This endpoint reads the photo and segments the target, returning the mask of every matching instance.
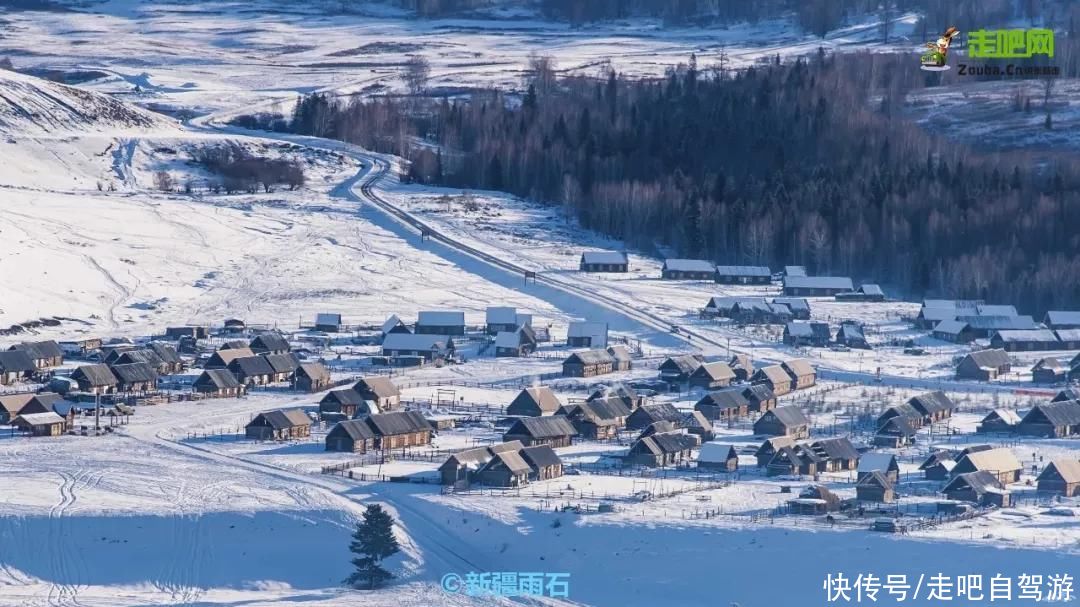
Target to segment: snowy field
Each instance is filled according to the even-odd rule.
[[[820,389],[783,398],[810,411],[815,437],[866,432],[853,420],[931,386],[947,388],[962,408],[952,426],[967,432],[994,406],[1030,407],[1033,399],[1001,389],[946,382],[954,359],[968,349],[930,340],[898,319],[916,314],[918,305],[811,302],[816,319],[857,319],[872,325],[873,352],[796,351],[777,343],[777,330],[739,329],[698,320],[696,311],[715,295],[776,295],[776,288],[731,288],[709,283],[660,281],[657,257],[631,251],[632,273],[616,277],[580,276],[574,269],[582,249],[618,247],[546,209],[494,193],[476,193],[482,210],[468,214],[439,197],[461,193],[401,186],[390,177],[376,184],[385,198],[476,248],[635,306],[664,321],[658,324],[552,284],[524,285],[521,277],[443,244],[427,242],[357,192],[379,158],[347,146],[214,130],[214,122],[251,110],[287,112],[296,95],[317,90],[356,93],[402,90],[398,74],[405,54],[420,54],[432,61],[432,87],[447,92],[478,85],[518,86],[530,52],[550,54],[564,73],[593,73],[607,61],[626,74],[657,75],[696,52],[701,65],[714,65],[722,48],[735,67],[773,56],[876,47],[876,23],[854,24],[819,41],[795,33],[786,21],[712,29],[661,29],[656,22],[627,21],[576,29],[510,11],[497,19],[410,21],[376,3],[360,14],[330,15],[325,4],[159,2],[112,0],[81,5],[84,12],[6,12],[0,50],[20,69],[57,70],[82,84],[77,90],[0,71],[0,328],[44,317],[61,320],[31,336],[5,336],[0,347],[25,338],[146,337],[176,323],[219,323],[228,316],[292,330],[319,312],[341,312],[349,324],[380,323],[393,312],[410,323],[420,309],[454,308],[479,325],[488,305],[515,305],[563,339],[570,319],[608,320],[614,333],[640,341],[648,359],[700,349],[713,357],[739,350],[765,362],[805,354],[831,376]],[[785,605],[796,595],[817,603],[826,574],[1078,573],[1080,525],[1034,504],[903,538],[867,532],[865,520],[830,527],[819,517],[756,517],[786,500],[782,485],[800,490],[810,479],[772,479],[757,473],[746,450],[759,444],[745,420],[719,429],[720,439],[737,446],[747,471],[728,485],[681,472],[640,477],[586,472],[536,484],[521,493],[443,495],[437,485],[354,481],[318,471],[353,458],[322,450],[323,427],[310,440],[272,445],[222,437],[261,411],[289,406],[313,407],[321,396],[267,392],[231,399],[141,407],[129,424],[106,436],[29,439],[0,433],[0,606],[229,605],[486,605],[505,602],[446,593],[437,586],[443,574],[489,571],[571,572],[571,603],[577,605]],[[447,395],[475,404],[506,405],[522,383],[557,370],[561,354],[506,362],[468,353],[469,363],[396,376],[408,399],[435,400]],[[164,170],[179,184],[217,178],[191,161],[200,149],[233,144],[259,157],[296,160],[305,166],[307,183],[299,190],[229,194],[160,192],[154,182]],[[347,538],[364,503],[384,502],[396,517],[403,551],[390,563],[399,580],[381,593],[344,591],[339,582],[349,573]],[[1024,462],[1077,454],[1076,440],[1009,442]],[[476,425],[439,434],[435,447],[456,450],[499,439],[498,429]],[[569,463],[598,464],[626,451],[623,443],[580,443],[560,451]],[[918,447],[896,450],[907,476],[933,444],[952,447],[979,440],[965,434],[930,437],[924,431]],[[430,476],[440,461],[403,460],[355,468],[360,473]],[[554,513],[555,506],[616,504],[611,514]],[[714,344],[691,344],[667,332],[666,322],[691,328]],[[823,478],[841,497],[853,494],[850,472]],[[604,381],[655,378],[655,369],[641,364],[637,370],[603,377]],[[914,338],[929,354],[910,358],[888,342]],[[782,563],[792,563],[783,584],[752,583]],[[590,381],[558,387],[564,401],[585,396]],[[658,396],[688,411],[701,394]],[[905,15],[894,29],[903,48],[921,43],[902,39],[915,19]],[[867,383],[879,366],[887,377],[882,386],[842,385],[837,380]],[[936,500],[912,480],[911,505]],[[657,499],[633,501],[644,490]]]

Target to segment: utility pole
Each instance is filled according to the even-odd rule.
[[[100,433],[100,394],[95,394],[95,434]]]

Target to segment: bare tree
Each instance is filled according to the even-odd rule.
[[[406,63],[402,77],[410,93],[415,96],[420,95],[426,90],[430,75],[430,63],[424,57],[417,55],[411,55]]]
[[[556,66],[553,57],[533,53],[529,55],[528,64],[528,68],[526,74],[526,82],[534,87],[537,93],[545,93],[551,91],[554,87],[556,83]]]

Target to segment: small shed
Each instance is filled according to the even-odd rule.
[[[734,446],[715,442],[707,442],[702,444],[697,460],[699,468],[713,470],[728,472],[734,472],[738,470],[738,455]]]
[[[260,413],[251,420],[245,427],[245,434],[247,438],[257,440],[272,440],[276,441],[289,440],[294,440],[310,436],[311,420],[303,410],[298,408],[277,410]]]
[[[894,486],[892,481],[879,471],[875,470],[859,479],[856,485],[856,496],[859,501],[882,503],[892,503],[896,499]]]
[[[12,420],[11,425],[24,432],[28,433],[32,436],[58,436],[64,434],[67,429],[67,420],[56,413],[51,412],[21,414],[17,416]]]

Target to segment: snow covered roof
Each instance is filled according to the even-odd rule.
[[[978,304],[976,307],[977,314],[980,316],[1004,316],[1013,317],[1018,316],[1017,309],[1011,305]]]
[[[1052,311],[1048,311],[1046,315],[1047,322],[1052,325],[1080,325],[1080,311],[1071,311],[1056,310]]]
[[[619,265],[628,263],[628,258],[626,252],[606,251],[587,251],[582,254],[582,261],[586,264],[598,264]]]
[[[933,333],[940,333],[948,335],[959,335],[963,330],[970,326],[966,322],[954,319],[949,319],[938,322],[933,328]]]
[[[1010,361],[1006,352],[1000,349],[988,349],[979,351],[972,352],[967,355],[979,368],[997,369],[1006,365],[1010,365]]]
[[[887,472],[891,469],[898,469],[896,460],[893,454],[877,452],[863,453],[859,459],[857,470],[860,473],[867,473],[873,471],[880,471]]]
[[[20,415],[11,422],[16,426],[20,420],[28,425],[47,425],[63,423],[64,419],[54,412],[45,412],[41,413],[32,413]]]
[[[1080,329],[1060,329],[1055,332],[1061,341],[1070,341],[1068,342],[1080,341]]]
[[[784,288],[813,288],[840,289],[850,291],[854,290],[853,283],[850,277],[820,276],[787,276],[784,280]]]
[[[505,348],[512,349],[517,348],[520,344],[520,339],[518,331],[501,331],[497,333],[494,344],[496,348]]]
[[[450,338],[444,335],[397,333],[390,333],[385,336],[382,345],[383,350],[425,350],[442,349],[446,348]]]
[[[1022,342],[1058,343],[1058,337],[1053,331],[1046,329],[1034,329],[1032,330],[1003,330],[997,331],[992,339],[999,339],[1007,343]]]
[[[958,316],[957,319],[966,322],[973,328],[987,330],[1029,330],[1038,329],[1038,325],[1031,316]]]
[[[1015,410],[1002,408],[992,410],[983,420],[983,422],[996,418],[1009,425],[1017,425],[1022,420]]]
[[[333,313],[318,313],[316,316],[316,324],[320,326],[337,326],[341,325],[342,319],[341,314]]]
[[[882,289],[879,285],[871,283],[865,283],[860,288],[860,292],[866,295],[877,295],[884,296],[884,293]]]
[[[804,266],[788,265],[790,266],[785,266],[784,271],[785,276],[806,276],[807,274],[806,268]]]
[[[710,262],[702,260],[688,259],[666,259],[663,266],[663,270],[669,270],[683,272],[700,272],[711,273],[715,271],[716,266]]]
[[[773,304],[779,304],[786,305],[793,311],[803,311],[810,312],[810,307],[809,302],[805,298],[791,297],[777,297],[773,299]]]
[[[387,333],[395,327],[400,326],[404,324],[396,314],[392,314],[383,324],[381,328],[382,333]]]
[[[716,270],[717,274],[725,276],[737,276],[760,277],[771,277],[771,271],[768,267],[760,266],[716,266]]]
[[[722,463],[727,461],[732,457],[737,457],[737,453],[732,445],[715,442],[707,442],[702,444],[697,458],[699,462],[716,463]]]
[[[516,308],[512,307],[496,306],[486,308],[486,314],[485,318],[486,324],[516,324],[517,320],[517,315]]]
[[[804,413],[798,406],[790,405],[778,407],[764,414],[763,417],[771,415],[786,426],[794,426],[809,425],[809,420]]]
[[[417,324],[425,326],[454,327],[465,326],[464,312],[458,311],[419,311]]]

